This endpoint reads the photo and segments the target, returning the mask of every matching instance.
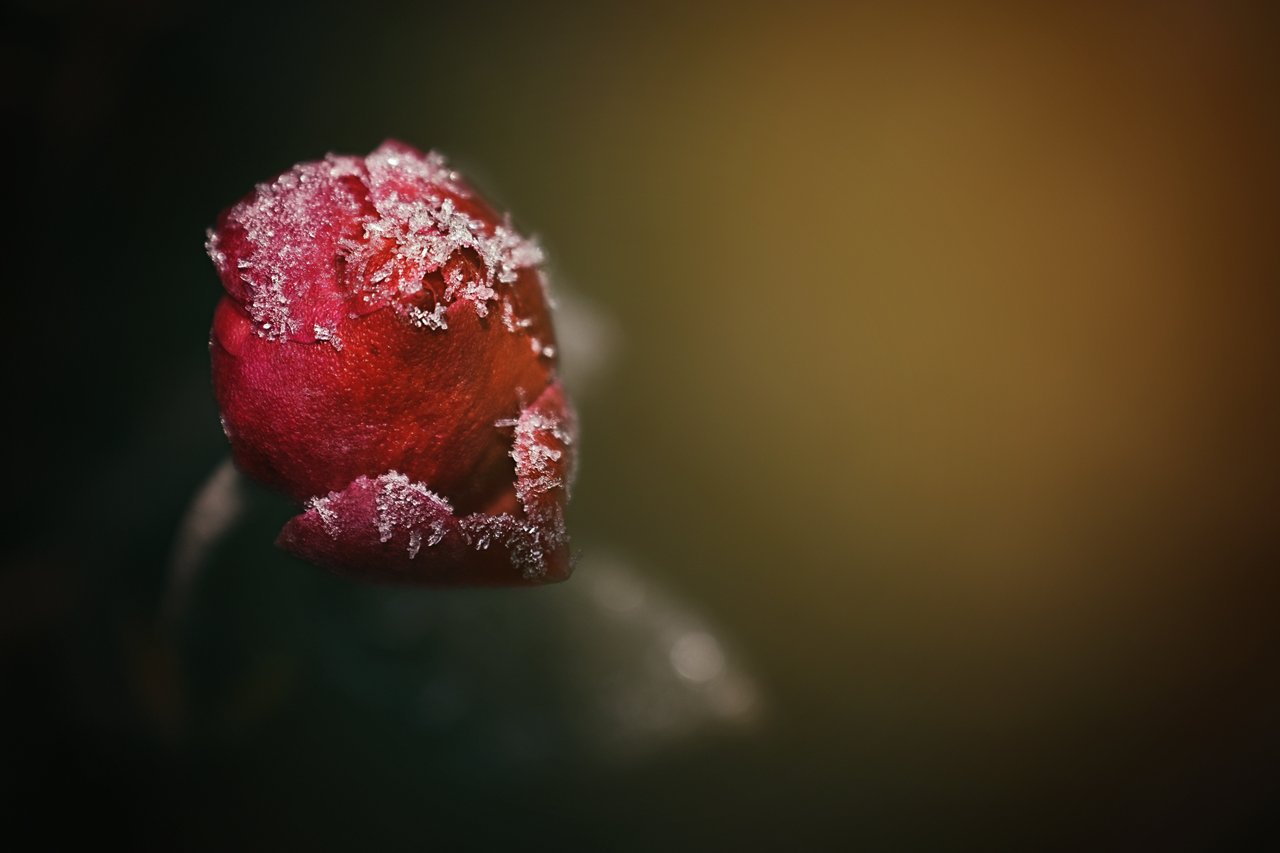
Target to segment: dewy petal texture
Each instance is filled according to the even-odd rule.
[[[308,505],[306,511],[285,526],[279,544],[307,560],[368,579],[426,583],[522,584],[562,579],[570,573],[563,511],[573,466],[575,419],[556,377],[556,354],[539,248],[476,195],[439,157],[390,141],[366,158],[333,156],[294,167],[221,214],[207,245],[226,292],[215,314],[211,344],[214,386],[235,459],[244,472]]]

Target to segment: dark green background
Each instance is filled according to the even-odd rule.
[[[10,393],[4,573],[0,575],[3,809],[52,840],[88,831],[146,849],[543,847],[599,849],[1243,849],[1249,832],[1275,832],[1277,736],[1277,370],[1278,27],[1273,15],[1211,3],[1036,6],[761,4],[86,4],[15,4],[4,29],[9,166],[5,374]],[[256,181],[328,151],[365,153],[389,135],[443,152],[547,247],[560,282],[606,317],[615,353],[582,407],[585,455],[570,522],[585,559],[616,553],[713,623],[760,694],[752,725],[701,730],[621,763],[604,761],[578,737],[584,684],[557,621],[573,619],[566,592],[409,597],[430,629],[411,649],[372,635],[367,614],[389,600],[293,563],[268,544],[290,507],[256,492],[252,518],[225,544],[184,644],[167,644],[153,629],[166,555],[186,501],[226,451],[207,381],[207,328],[220,288],[202,249],[203,228]],[[488,695],[547,722],[541,758],[505,762],[482,713],[445,735],[426,736],[397,713],[414,673],[477,659],[494,665]],[[489,641],[497,625],[546,642],[510,658]]]

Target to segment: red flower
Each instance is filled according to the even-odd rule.
[[[337,156],[295,166],[222,213],[207,245],[227,294],[216,309],[211,342],[214,387],[236,463],[244,472],[308,504],[282,531],[278,543],[300,557],[342,572],[372,579],[432,584],[524,584],[564,579],[570,571],[563,512],[573,465],[575,417],[556,376],[556,354],[540,251],[483,201],[435,154],[425,155],[399,142],[388,142],[365,158]]]

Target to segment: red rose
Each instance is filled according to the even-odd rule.
[[[244,472],[308,504],[283,530],[277,542],[300,557],[342,572],[372,579],[431,584],[527,584],[564,579],[571,571],[563,515],[574,459],[574,414],[557,378],[555,343],[539,249],[485,203],[437,156],[389,141],[365,158],[337,156],[295,166],[221,214],[207,245],[226,292],[215,314],[211,345],[214,387],[236,462]]]

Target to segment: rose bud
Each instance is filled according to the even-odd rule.
[[[532,584],[565,579],[571,570],[563,514],[574,463],[575,418],[557,376],[556,352],[540,249],[491,208],[440,157],[389,141],[365,158],[337,156],[298,165],[255,190],[220,216],[206,245],[226,292],[215,312],[211,343],[214,388],[235,461],[242,472],[305,503],[305,510],[284,526],[277,543],[299,557],[342,573],[378,581],[465,585]]]

